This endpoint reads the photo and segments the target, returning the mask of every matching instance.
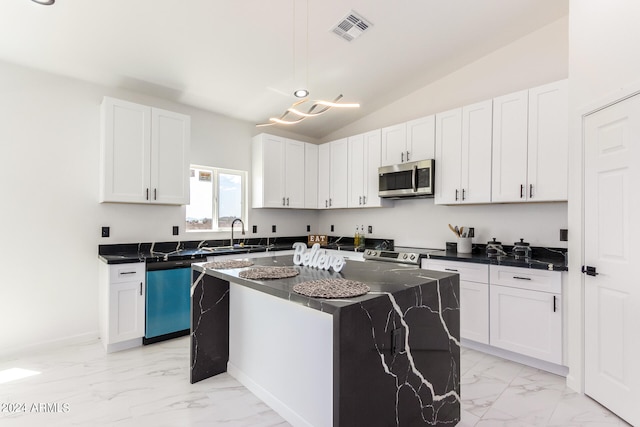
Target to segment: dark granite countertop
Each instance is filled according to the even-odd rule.
[[[259,252],[291,250],[294,242],[307,241],[307,236],[296,236],[292,237],[266,238],[254,238],[241,240],[245,247],[236,246],[232,248],[229,239],[219,240],[137,243],[105,245],[99,245],[98,250],[99,259],[108,264],[118,264],[138,262],[150,262],[192,260],[203,259],[209,256],[216,256],[234,254],[242,254]],[[325,249],[332,249],[354,251],[353,238],[331,237]],[[368,239],[366,247],[373,248],[385,243],[393,247],[393,240],[375,239]],[[214,251],[210,248],[219,248]]]
[[[505,256],[489,257],[486,254],[486,245],[474,243],[472,253],[468,254],[446,251],[438,251],[430,252],[427,257],[431,259],[438,259],[456,261],[508,266],[558,271],[567,271],[566,256],[567,250],[563,248],[532,247],[532,254],[531,258],[516,258],[512,253],[513,246],[504,245],[503,249],[506,254]]]
[[[204,263],[192,264],[193,269],[232,283],[236,283],[331,314],[339,308],[355,304],[409,288],[434,282],[439,279],[450,277],[455,274],[432,271],[426,276],[425,271],[414,266],[386,262],[370,261],[351,261],[347,260],[345,266],[339,273],[301,266],[295,266],[301,273],[296,277],[284,279],[260,280],[253,280],[241,278],[238,274],[244,269],[225,269],[215,270],[201,267]],[[342,278],[362,282],[371,288],[370,292],[362,296],[340,299],[328,299],[309,297],[298,294],[293,291],[293,286],[301,282],[329,278]],[[271,257],[252,259],[255,266],[293,266],[293,256],[277,256]]]

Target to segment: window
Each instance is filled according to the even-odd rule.
[[[239,218],[246,222],[247,211],[246,206],[246,186],[247,172],[241,171],[192,165],[190,172],[190,198],[191,204],[186,207],[186,231],[208,231],[229,230],[234,219]]]

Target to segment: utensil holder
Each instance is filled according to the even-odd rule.
[[[470,237],[459,237],[457,241],[457,252],[460,253],[472,253],[472,238]]]

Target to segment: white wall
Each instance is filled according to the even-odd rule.
[[[200,164],[248,170],[250,166],[250,138],[256,131],[254,125],[160,99],[61,77],[0,62],[0,115],[2,122],[0,129],[0,192],[2,196],[0,262],[0,354],[16,352],[48,342],[97,336],[97,248],[99,244],[227,238],[229,233],[184,233],[184,207],[111,204],[98,204],[99,166],[99,106],[104,94],[188,114],[192,117],[192,161]],[[318,215],[315,211],[286,212],[271,210],[251,210],[248,227],[258,225],[259,236],[305,235],[307,223],[315,227]],[[111,237],[104,239],[99,237],[102,225],[111,226]],[[173,225],[180,226],[181,236],[171,235]],[[271,225],[277,225],[278,233],[271,233]]]
[[[327,141],[398,123],[422,116],[447,110],[515,91],[566,78],[568,74],[568,20],[564,18],[546,26],[464,67],[363,119],[328,136]],[[320,233],[330,233],[330,224],[335,225],[336,234],[353,234],[357,225],[373,225],[374,234],[370,237],[395,238],[398,245],[444,248],[446,241],[452,241],[454,237],[447,227],[448,223],[475,227],[476,233],[475,243],[485,243],[493,237],[508,245],[522,238],[537,246],[566,247],[566,242],[559,242],[559,228],[567,228],[567,203],[507,204],[467,206],[441,206],[433,204],[433,200],[416,200],[396,201],[393,209],[380,209],[325,211],[320,212]]]
[[[626,93],[625,87],[633,86],[640,87],[640,58],[637,54],[637,48],[640,44],[640,28],[637,21],[640,16],[640,3],[635,0],[610,0],[605,2],[597,0],[571,0],[570,5],[569,57],[570,127],[570,159],[583,159],[581,115],[607,101],[612,101]],[[580,270],[582,263],[583,232],[582,214],[583,192],[582,181],[584,164],[580,161],[571,161],[569,170],[570,174],[568,220],[571,237],[569,244],[569,346],[568,351],[570,372],[567,383],[576,390],[583,390],[583,384],[583,278]]]

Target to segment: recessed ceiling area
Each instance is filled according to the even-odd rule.
[[[348,3],[338,0],[248,0],[230,1],[208,0],[59,0],[49,7],[29,0],[3,0],[0,5],[0,60],[93,82],[138,91],[258,124],[280,114],[298,100],[292,93],[303,86],[310,91],[309,100],[330,100],[343,93],[343,102],[361,103],[361,108],[347,111],[330,111],[286,130],[318,139],[416,90],[470,62],[568,14],[568,0],[407,0],[398,2],[357,0]],[[333,27],[354,10],[372,25],[354,41],[347,42],[332,32]]]

